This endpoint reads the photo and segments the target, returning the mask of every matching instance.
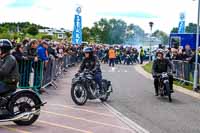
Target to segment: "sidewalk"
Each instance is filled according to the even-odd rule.
[[[41,113],[40,118],[33,126],[25,127],[19,127],[11,123],[6,123],[6,125],[1,123],[0,128],[0,133],[10,133],[14,132],[23,133],[136,133],[132,129],[128,127],[125,123],[118,119],[118,117],[103,104],[97,100],[95,101],[88,101],[85,106],[76,106],[71,99],[70,91],[71,85],[71,80],[74,75],[76,68],[70,68],[69,72],[65,73],[63,78],[56,82],[58,86],[57,90],[55,90],[51,87],[47,89],[47,93],[42,95],[42,100],[47,101],[47,105],[42,109]]]

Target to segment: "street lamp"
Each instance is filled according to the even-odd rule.
[[[196,47],[195,60],[195,64],[194,77],[193,90],[196,90],[197,89],[197,85],[198,81],[197,83],[198,73],[198,54],[199,40],[199,26],[200,12],[200,0],[198,0],[198,13],[197,22],[197,26],[196,41]]]
[[[151,43],[152,39],[151,41],[152,37],[152,30],[154,23],[153,22],[149,22],[150,30],[150,43],[149,56],[149,62],[151,62],[151,54],[152,52]]]

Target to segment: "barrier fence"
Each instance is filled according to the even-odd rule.
[[[55,82],[58,78],[62,78],[64,70],[65,70],[69,67],[75,65],[76,62],[77,64],[76,56],[66,55],[64,57],[60,58],[56,58],[50,54],[48,62],[38,61],[36,62],[32,60],[22,60],[18,62],[18,68],[20,75],[20,79],[18,84],[18,88],[25,89],[32,89],[36,92],[38,93],[41,88],[46,88],[50,85],[54,87],[56,90],[57,86]]]
[[[194,73],[195,65],[194,63],[190,63],[186,61],[177,60],[173,60],[172,62],[175,70],[177,72],[174,74],[174,78],[178,80],[184,84],[185,83],[193,84],[194,77]],[[197,83],[198,81],[198,86],[200,85],[199,82],[199,77],[200,73],[199,68],[200,68],[200,64],[198,64],[198,76]]]

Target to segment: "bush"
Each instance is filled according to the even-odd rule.
[[[47,39],[52,40],[53,38],[53,36],[49,35],[43,35],[42,34],[41,39]]]

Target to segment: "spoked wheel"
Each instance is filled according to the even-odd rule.
[[[87,91],[83,85],[79,84],[76,84],[72,86],[71,91],[71,95],[72,99],[75,103],[75,104],[79,105],[83,105],[87,102],[88,96]]]
[[[112,92],[112,86],[110,84],[105,91],[104,89],[105,92],[104,95],[102,95],[100,99],[102,103],[103,102],[106,102],[107,101],[109,97],[111,92]],[[104,84],[104,82],[102,83]],[[105,85],[103,85],[103,86],[104,86]]]
[[[9,105],[9,110],[13,115],[14,116],[27,112],[33,112],[39,110],[40,110],[40,106],[36,106],[39,105],[40,105],[40,100],[35,96],[31,94],[27,93],[23,93],[21,94],[20,94],[12,98]],[[23,118],[22,118],[19,120],[14,121],[14,123],[16,123],[18,125],[26,126],[31,125],[37,120],[39,116],[39,112],[36,114],[32,114],[28,115]]]

